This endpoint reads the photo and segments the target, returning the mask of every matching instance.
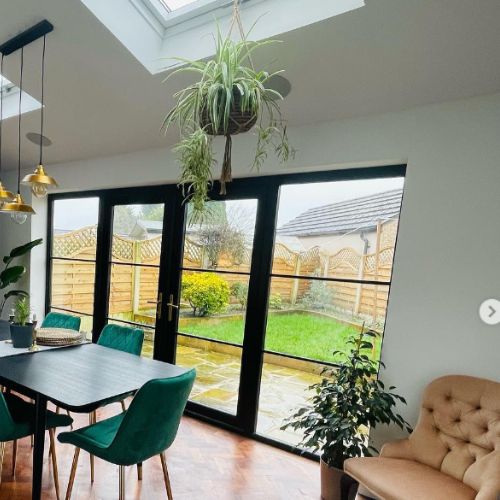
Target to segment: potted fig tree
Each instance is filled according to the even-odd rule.
[[[13,265],[15,260],[27,254],[36,246],[42,243],[43,239],[38,239],[15,248],[8,255],[3,257],[4,268],[0,273],[0,290],[4,290],[18,282],[26,272],[26,267],[23,265]],[[13,297],[28,296],[27,292],[17,289],[11,289],[2,295],[4,296],[0,301],[0,340],[7,338],[10,333],[9,325],[8,321],[1,319],[5,307],[9,299]]]
[[[216,39],[215,55],[207,60],[194,61],[176,58],[183,66],[172,72],[167,79],[178,73],[191,73],[198,79],[194,83],[174,94],[175,104],[166,116],[163,126],[165,130],[175,122],[179,127],[181,139],[174,150],[178,155],[181,166],[180,181],[186,200],[192,202],[191,221],[196,222],[203,218],[212,181],[212,170],[216,163],[213,147],[214,136],[225,137],[225,147],[220,178],[221,194],[226,194],[226,183],[231,181],[232,136],[255,129],[256,135],[256,144],[252,167],[258,169],[265,162],[269,150],[273,150],[281,162],[285,162],[294,155],[295,151],[289,144],[285,122],[282,118],[279,104],[283,96],[269,86],[269,79],[282,71],[271,73],[254,67],[251,54],[276,40],[249,41],[243,32],[240,41],[232,40],[229,33],[225,38],[218,27]],[[235,10],[238,17],[237,0]]]
[[[27,348],[31,346],[33,342],[34,324],[29,321],[31,313],[29,301],[27,296],[22,296],[17,299],[14,310],[14,319],[10,326],[12,342],[14,348]]]
[[[378,379],[378,369],[382,362],[374,360],[371,355],[377,333],[362,329],[358,335],[350,338],[347,343],[350,347],[349,351],[334,351],[334,357],[339,360],[339,366],[324,371],[322,380],[310,387],[313,392],[308,404],[299,409],[285,421],[282,429],[290,428],[303,431],[303,438],[300,444],[305,449],[320,453],[321,495],[323,500],[340,500],[340,483],[344,461],[349,457],[368,456],[377,451],[369,442],[369,430],[373,429],[379,424],[396,424],[399,428],[412,432],[409,424],[394,410],[397,402],[407,403],[404,398],[392,392],[396,387],[385,388],[383,382]]]

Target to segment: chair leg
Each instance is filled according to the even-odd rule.
[[[90,466],[91,480],[92,484],[94,482],[95,474],[95,466],[94,468],[95,462],[94,457],[91,453],[89,456],[90,460]],[[96,423],[96,412],[94,411],[89,414],[89,424],[91,425]]]
[[[138,479],[140,482],[143,478],[143,466],[142,462],[137,464],[137,469]]]
[[[3,462],[5,451],[6,444],[5,442],[1,442],[0,445],[0,485],[1,483],[2,474],[3,466]]]
[[[51,454],[53,471],[53,476],[56,493],[57,500],[59,500],[60,496],[60,491],[58,471],[55,442],[55,433],[54,429],[49,429],[50,445]]]
[[[119,466],[119,500],[125,500],[125,467],[123,466]]]
[[[14,477],[15,475],[17,458],[17,454],[18,444],[17,440],[15,440],[13,441],[12,460],[12,476]]]
[[[173,500],[173,498],[170,481],[167,466],[164,452],[163,451],[160,455],[162,466],[164,478],[167,494],[168,500]]]
[[[70,417],[71,417],[70,411],[68,410],[66,410],[67,415]],[[73,423],[70,424],[70,429],[73,430]]]
[[[124,400],[119,401],[121,402],[122,411],[124,412],[126,411],[126,407],[125,402]]]
[[[80,450],[80,448],[75,448],[75,452],[73,460],[72,465],[69,481],[66,494],[65,500],[70,500],[76,473],[78,461]]]

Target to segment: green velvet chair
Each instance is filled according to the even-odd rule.
[[[125,467],[141,463],[154,456],[160,455],[168,499],[172,500],[172,494],[164,452],[173,442],[176,436],[182,415],[194,382],[196,374],[194,369],[177,377],[153,380],[145,384],[137,393],[126,412],[72,432],[64,432],[58,435],[59,442],[72,444],[76,446],[66,497],[70,499],[76,472],[80,448],[106,461],[119,466],[119,500],[125,499]]]
[[[41,325],[42,328],[63,328],[78,331],[80,330],[81,318],[74,316],[66,314],[55,312],[51,312],[46,315]]]
[[[14,447],[12,458],[12,475],[15,476],[17,440],[34,434],[35,422],[35,406],[32,404],[12,394],[5,394],[0,392],[0,482],[1,478],[6,441],[13,441]],[[59,415],[51,411],[47,411],[47,419],[46,428],[49,432],[50,442],[50,454],[52,458],[53,472],[54,481],[57,499],[59,499],[59,484],[55,442],[55,428],[68,426],[72,423],[72,419],[66,415]]]

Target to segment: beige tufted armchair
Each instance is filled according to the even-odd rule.
[[[424,392],[422,406],[416,427],[408,439],[386,444],[381,451],[380,457],[348,459],[344,465],[345,472],[373,495],[384,500],[500,500],[500,383],[466,376],[445,376],[430,383]]]

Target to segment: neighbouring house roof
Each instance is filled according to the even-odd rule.
[[[371,230],[375,228],[378,221],[386,221],[398,216],[400,209],[403,189],[396,189],[337,203],[311,208],[277,229],[278,234],[285,236],[314,236]]]

